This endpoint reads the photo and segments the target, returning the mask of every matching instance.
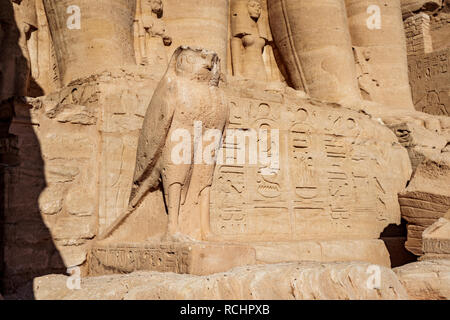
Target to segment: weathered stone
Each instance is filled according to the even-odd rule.
[[[67,11],[73,3],[68,1],[43,0],[44,5],[55,50],[61,81],[64,86],[73,80],[105,70],[109,67],[131,65],[135,63],[132,28],[136,6],[136,1],[128,0],[102,0],[94,2],[83,0],[77,3],[77,7],[72,9],[73,20],[67,20]],[[76,18],[81,23],[78,27]]]
[[[86,248],[86,245],[66,245],[62,246],[58,246],[58,249],[61,254],[64,265],[67,269],[74,267],[83,265],[86,261],[87,260],[87,256],[88,248]]]
[[[217,166],[212,187],[211,220],[213,231],[217,236],[228,240],[251,241],[322,240],[378,238],[380,232],[390,223],[399,223],[397,212],[398,200],[385,196],[391,193],[388,189],[402,191],[411,173],[409,161],[405,156],[405,150],[397,145],[395,137],[374,121],[348,109],[340,109],[287,95],[282,95],[281,103],[269,98],[263,99],[257,98],[259,92],[254,92],[251,100],[230,92],[230,127],[245,132],[258,131],[264,123],[271,130],[279,129],[279,140],[284,142],[279,145],[279,171],[273,176],[262,174],[260,170],[264,165],[241,164],[237,162],[240,153],[234,155],[229,164],[223,163]],[[398,169],[385,176],[381,168],[385,166],[399,165]],[[223,149],[224,154],[234,147],[225,143]],[[378,159],[385,159],[377,163],[373,162],[375,153]],[[391,150],[381,156],[380,149]],[[392,176],[393,172],[399,174],[397,179]],[[376,135],[377,141],[372,140]]]
[[[425,300],[450,300],[450,260],[428,260],[413,263],[394,269],[400,281],[405,288],[408,294],[412,299]]]
[[[408,221],[406,247],[422,259],[448,259],[448,221],[441,216],[449,209],[450,123],[447,110],[450,2],[437,0],[324,0],[111,0],[107,1],[5,0],[0,2],[0,180],[2,184],[0,199],[0,262],[1,286],[10,298],[30,291],[25,284],[35,276],[66,271],[70,267],[79,267],[83,275],[155,270],[210,275],[221,293],[217,294],[204,278],[187,275],[157,275],[150,291],[144,286],[116,295],[121,298],[182,297],[213,297],[236,298],[249,297],[388,298],[405,297],[387,288],[397,288],[391,272],[381,269],[390,280],[375,293],[363,291],[362,262],[385,266],[410,262],[405,254],[405,223],[393,235],[388,232],[404,218]],[[304,279],[326,279],[308,289],[308,281],[299,283],[291,267],[270,264],[316,260],[317,264],[301,264]],[[232,276],[231,282],[223,284],[216,273],[249,264],[247,275]],[[173,157],[178,148],[189,155],[187,163],[177,164]],[[430,290],[429,297],[443,297],[442,288]],[[97,286],[92,295],[110,288],[91,279]],[[186,129],[190,141],[180,141],[180,129]],[[343,281],[331,285],[327,271]],[[193,291],[177,283],[196,283]],[[409,54],[409,84],[406,58]]]
[[[150,66],[152,71],[157,74],[163,73],[168,61],[167,54],[165,46],[170,46],[172,42],[171,38],[168,34],[162,17],[164,13],[164,6],[162,0],[142,1],[138,0],[136,3],[136,14],[134,26],[134,35],[136,59],[137,63],[144,66]]]
[[[404,17],[409,15],[413,13],[414,12],[421,10],[419,9],[431,10],[431,11],[441,6],[443,2],[443,0],[401,0],[402,10],[403,15]]]
[[[169,48],[169,58],[180,45],[187,45],[204,48],[216,52],[221,60],[222,70],[227,70],[228,59],[228,44],[229,7],[229,0],[211,2],[210,0],[186,0],[182,1],[174,0],[163,0],[164,6],[164,18],[172,40],[172,44]]]
[[[312,0],[290,0],[286,1],[278,0],[269,0],[268,4],[270,23],[274,40],[283,60],[291,83],[294,88],[303,90],[315,98],[336,102],[347,100],[354,101],[361,98],[356,77],[356,71],[345,4],[344,0],[334,0],[323,3]]]
[[[439,219],[426,229],[424,231],[422,235],[423,237],[423,250],[425,254],[422,258],[425,259],[435,259],[439,258],[450,259],[450,209],[446,214],[446,215]]]
[[[264,300],[268,299],[303,300],[368,299],[408,299],[408,295],[393,272],[389,269],[382,267],[358,262],[350,263],[321,264],[317,263],[293,263],[235,268],[230,272],[201,277],[188,275],[179,275],[171,273],[152,273],[138,272],[127,275],[113,275],[97,277],[82,278],[80,290],[69,290],[66,285],[67,277],[60,275],[53,275],[36,278],[33,285],[35,298],[39,300],[51,299],[138,300],[151,300],[184,299],[190,300],[217,299],[233,300],[248,299]],[[381,278],[380,284],[372,284],[370,276],[378,271]]]
[[[39,199],[39,208],[41,213],[49,215],[58,214],[61,210],[63,205],[64,189],[62,185],[54,184],[49,186],[40,194]]]
[[[231,25],[230,27],[232,35],[231,44],[231,50],[233,75],[244,78],[262,81],[272,80],[266,69],[267,59],[271,60],[263,55],[272,52],[269,43],[272,40],[268,23],[268,17],[266,17],[262,2],[258,0],[230,0],[230,7]],[[269,73],[274,72],[271,69]],[[268,67],[270,69],[270,63]]]
[[[221,240],[245,242],[251,241],[266,242],[266,246],[276,251],[277,245],[273,246],[270,242],[277,241],[285,241],[292,238],[289,234],[284,232],[282,228],[289,229],[289,222],[283,223],[274,223],[278,219],[272,218],[269,214],[260,215],[258,219],[252,220],[236,220],[235,225],[233,220],[227,220],[225,216],[221,211],[238,199],[231,197],[226,197],[219,201],[224,194],[221,190],[227,186],[219,181],[223,174],[219,171],[218,177],[213,184],[214,199],[212,203],[212,214],[211,219],[214,233],[217,235],[210,240],[222,241]],[[379,219],[379,228],[374,228],[374,223],[367,223],[365,230],[360,220],[358,227],[354,227],[355,233],[352,235],[352,228],[348,228],[342,229],[342,232],[333,234],[331,231],[337,232],[336,226],[333,224],[334,218],[330,219],[330,232],[319,232],[328,221],[324,216],[322,223],[317,223],[317,231],[298,229],[293,235],[296,240],[302,240],[306,242],[302,243],[292,244],[292,248],[297,247],[297,254],[294,254],[295,260],[312,259],[322,261],[328,261],[325,254],[309,253],[298,248],[306,248],[311,242],[305,241],[314,239],[329,240],[342,239],[343,236],[347,239],[351,239],[360,238],[362,233],[366,239],[371,239],[378,238],[379,234],[387,225],[389,220],[393,223],[399,223],[398,217],[398,206],[397,201],[393,199],[391,203],[385,197],[382,201],[387,205],[392,206],[391,209],[379,209],[378,214],[369,215],[367,219]],[[110,229],[105,235],[111,234],[112,239],[119,242],[136,241],[141,242],[150,236],[154,236],[165,232],[165,228],[164,215],[158,211],[151,213],[147,213],[145,208],[155,208],[155,205],[139,207],[136,212],[131,214],[135,218],[127,217],[128,213],[124,213],[125,216],[120,217],[116,223],[117,228]],[[388,188],[395,188],[397,192],[403,189],[410,174],[409,160],[408,160],[404,149],[393,147],[392,152],[397,155],[386,156],[385,161],[392,161],[388,159],[403,159],[402,163],[396,171],[399,175],[399,178],[388,177],[390,180],[385,180],[385,178],[379,178],[379,183],[384,183],[380,180],[386,181],[383,185],[384,193],[389,194]],[[284,105],[275,104],[270,101],[260,101],[256,99],[248,100],[232,96],[230,121],[236,129],[240,127],[236,125],[244,122],[235,122],[238,120],[240,121],[245,120],[245,123],[251,123],[252,120],[246,118],[242,119],[241,115],[250,114],[255,111],[250,110],[246,111],[247,105],[251,107],[251,104],[274,106],[274,110],[278,110],[283,111]],[[330,256],[331,261],[351,260],[350,257],[370,261],[369,256],[374,257],[380,257],[375,259],[377,263],[388,264],[386,261],[387,254],[382,244],[380,247],[374,246],[369,250],[363,243],[360,248],[366,248],[367,252],[373,252],[364,258],[364,255],[356,254],[348,256],[343,252],[339,250]],[[375,123],[346,109],[349,118],[357,120],[358,122],[357,128],[365,128],[366,131],[371,126],[377,127]],[[378,142],[382,142],[380,132],[384,132],[386,141],[391,141],[387,143],[390,149],[393,143],[395,145],[396,138],[387,130],[381,126],[377,129],[378,135]],[[322,105],[314,112],[310,111],[317,117],[321,117],[320,112],[323,112],[323,119],[331,118],[335,110]],[[305,112],[308,113],[310,107],[313,108],[313,106],[308,106],[309,101],[296,101],[287,96],[282,98],[285,104],[303,104]],[[371,186],[371,178],[364,175],[360,177],[363,170],[356,171],[353,168],[352,175],[355,179],[359,177],[363,180],[368,179],[367,186]],[[350,140],[359,135],[360,141],[365,141],[366,134],[370,136],[369,132],[360,131],[356,136],[351,136],[344,138],[342,142],[345,143],[346,139]],[[155,222],[161,220],[160,228],[148,228],[145,221],[150,219]],[[267,201],[267,208],[274,208],[270,201],[274,201],[270,197],[265,200],[264,194],[261,194],[260,206],[264,207],[262,200]],[[230,183],[236,184],[237,190],[248,192],[246,187],[242,186],[242,182],[230,180]],[[304,124],[314,128],[316,121],[312,118]],[[278,262],[281,257],[274,259],[269,256],[266,258],[269,263]],[[362,159],[361,166],[370,165],[371,161]],[[192,211],[190,211],[189,225],[193,226],[193,221]],[[358,200],[359,205],[364,206],[363,201],[370,201],[366,198]],[[319,178],[316,188],[323,188],[322,182]],[[326,135],[327,130],[332,130],[327,127],[327,123],[322,123],[326,128],[324,134]],[[188,221],[181,213],[180,217],[180,221]],[[312,143],[311,148],[320,148],[320,144],[316,145]],[[249,165],[247,174],[251,174],[253,169]],[[289,108],[286,112],[286,118],[290,117],[290,112]],[[353,212],[360,212],[355,208],[351,209],[347,207],[347,211],[356,210]],[[389,212],[392,218],[385,217],[381,217]],[[260,194],[256,185],[254,195]],[[312,156],[316,155],[320,157],[320,153],[315,153],[311,151]],[[338,244],[339,248],[343,248],[347,245],[343,244]],[[373,149],[368,153],[373,154],[378,149]],[[280,181],[278,184],[280,188],[285,185]],[[281,151],[281,157],[285,157],[285,151]],[[368,205],[368,208],[376,209],[376,206]],[[250,97],[259,94],[256,90]],[[296,194],[294,199],[303,199]],[[258,180],[253,178],[248,178],[247,181]],[[286,197],[288,192],[280,191]],[[223,228],[218,225],[219,222],[227,228]],[[318,128],[310,131],[316,132],[321,129]],[[330,201],[331,206],[333,202],[333,198],[326,201]],[[245,208],[245,202],[239,206]],[[301,227],[302,220],[297,220]],[[342,223],[348,220],[343,217]],[[233,101],[239,102],[242,106],[240,106]],[[135,228],[129,228],[133,225],[133,226],[140,226]],[[280,252],[285,252],[286,250],[279,249]],[[356,240],[355,242],[355,248],[358,247]],[[164,206],[157,205],[164,210]],[[196,229],[197,231],[200,224],[198,223]],[[350,218],[347,223],[352,223]],[[336,130],[338,136],[341,133]],[[325,188],[322,194],[326,194]],[[191,236],[197,233],[190,233]],[[369,169],[375,173],[374,169]],[[318,206],[316,210],[321,210]],[[363,252],[357,250],[353,252]],[[337,224],[340,220],[336,219]],[[244,225],[247,229],[243,230]],[[221,167],[226,168],[223,164]],[[282,125],[282,121],[278,124]],[[282,134],[286,133],[282,130]],[[344,131],[341,132],[345,136]],[[338,130],[339,126],[335,128]],[[260,247],[263,248],[264,244]],[[242,128],[246,128],[244,125]],[[374,194],[369,192],[368,194]],[[307,224],[306,220],[304,223]]]
[[[46,164],[45,170],[45,174],[47,182],[52,183],[61,183],[70,182],[74,180],[74,179],[80,172],[79,168],[74,166],[69,166],[66,161],[59,163],[61,161],[52,161]]]
[[[97,245],[90,251],[89,268],[89,276],[117,273],[130,273],[136,271],[157,271],[164,272],[185,273],[197,275],[207,275],[227,271],[237,266],[256,264],[256,259],[255,250],[251,246],[215,243],[187,242],[180,243],[154,243],[148,242],[144,244],[126,245]]]
[[[95,115],[91,113],[87,107],[83,106],[70,104],[60,106],[61,110],[54,111],[51,115],[48,113],[47,114],[50,118],[54,118],[58,121],[64,123],[69,122],[73,124],[92,125],[96,123],[96,119]]]
[[[408,79],[408,69],[406,47],[406,41],[401,14],[400,0],[391,0],[387,2],[383,0],[345,0],[352,43],[357,63],[359,87],[364,99],[406,110],[412,110],[413,106],[410,87]],[[378,13],[380,18],[377,25]]]
[[[95,235],[95,220],[91,217],[59,217],[56,221],[56,223],[53,227],[52,234],[55,240],[72,239],[92,239]]]
[[[75,186],[69,189],[67,197],[65,201],[67,210],[69,214],[73,215],[82,216],[89,216],[93,214],[95,209],[95,201],[90,194],[90,192],[84,187],[79,186]]]
[[[450,189],[441,186],[450,186],[450,164],[448,157],[442,158],[435,161],[429,159],[425,160],[417,167],[411,180],[405,191],[399,194],[399,201],[402,213],[402,217],[408,221],[408,240],[405,245],[410,251],[417,255],[423,254],[422,247],[422,232],[445,214],[450,208]]]
[[[409,58],[409,77],[413,95],[413,99],[416,110],[436,115],[450,116],[450,76],[448,71],[450,66],[450,48],[440,50],[415,56]]]

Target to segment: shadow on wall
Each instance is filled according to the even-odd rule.
[[[66,271],[61,257],[53,242],[50,232],[44,223],[39,208],[38,200],[41,193],[46,187],[46,180],[40,144],[35,133],[39,128],[37,124],[32,123],[29,106],[25,103],[21,97],[14,97],[19,92],[18,87],[27,85],[17,76],[19,68],[23,67],[23,62],[25,58],[21,53],[19,42],[19,29],[15,22],[12,2],[8,0],[0,0],[0,91],[0,112],[1,116],[0,127],[0,188],[0,256],[1,260],[0,271],[0,291],[5,298],[13,298],[33,299],[32,281],[34,277],[45,275],[51,273],[62,273]],[[16,89],[11,91],[13,96],[4,96],[6,86],[10,85],[12,80]]]
[[[417,261],[417,257],[406,249],[405,244],[407,237],[406,221],[403,218],[400,225],[391,224],[387,226],[381,234],[379,239],[383,240],[390,255],[391,265],[392,268],[398,267],[409,263]]]

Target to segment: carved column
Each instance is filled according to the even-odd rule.
[[[228,34],[229,4],[229,0],[164,0],[165,14],[165,22],[173,42],[168,54],[170,57],[175,49],[181,45],[195,46],[215,51],[220,57],[223,71],[227,70],[226,66],[227,60]]]
[[[337,102],[350,102],[360,100],[360,95],[356,77],[356,70],[351,45],[351,40],[348,28],[348,23],[344,0],[268,0],[269,18],[274,40],[285,64],[290,81],[294,88],[304,90],[315,98]]]
[[[80,0],[75,2],[71,0],[43,0],[55,49],[60,74],[63,86],[72,80],[105,70],[110,67],[122,66],[135,64],[133,33],[133,24],[136,6],[136,0]],[[76,19],[77,11],[69,9],[70,6],[77,6],[80,10],[80,28],[69,27],[72,18]]]
[[[365,71],[365,75],[360,75],[360,84],[366,92],[366,99],[398,108],[413,109],[410,85],[409,84],[405,34],[403,26],[400,0],[346,0],[352,43],[359,63]]]

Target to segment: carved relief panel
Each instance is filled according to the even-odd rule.
[[[412,89],[413,99],[416,110],[436,115],[441,115],[450,116],[450,73],[449,69],[450,59],[450,49],[445,49],[440,51],[409,58],[409,69],[410,81]]]
[[[211,196],[211,223],[213,232],[221,237],[232,240],[252,241],[324,239],[348,239],[376,237],[389,223],[398,223],[399,215],[395,189],[400,185],[402,168],[392,176],[396,166],[395,157],[405,156],[400,148],[392,147],[395,139],[390,133],[365,117],[346,110],[322,106],[314,106],[305,102],[294,101],[282,103],[236,97],[230,97],[230,125],[226,136],[235,134],[233,130],[243,130],[247,138],[243,146],[237,139],[232,143],[227,137],[223,146],[223,162],[217,165]],[[269,159],[278,153],[279,159],[271,159],[271,163],[278,163],[271,170],[258,159],[257,163],[250,163],[249,159],[255,144],[252,139],[252,132],[258,137],[256,145],[259,157],[264,148],[277,151],[269,155]],[[267,130],[269,140],[277,140],[264,144],[260,132],[261,128]],[[230,149],[243,152],[241,148],[245,148],[246,162],[239,161],[238,152],[230,153]],[[390,176],[385,170],[390,167]]]

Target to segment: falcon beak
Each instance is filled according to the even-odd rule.
[[[207,65],[206,68],[207,70],[212,71],[217,64],[219,59],[217,55],[218,54],[213,54],[212,56],[211,54],[210,60],[208,59],[209,60]]]

